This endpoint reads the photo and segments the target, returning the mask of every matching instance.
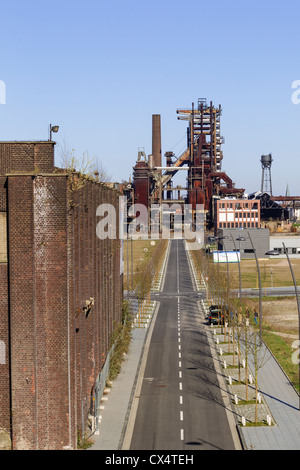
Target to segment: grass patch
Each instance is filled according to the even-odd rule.
[[[292,359],[293,350],[290,345],[281,337],[268,331],[264,330],[263,333],[263,339],[285,372],[296,389],[299,391],[299,364],[293,364]]]
[[[157,246],[157,242],[153,245],[151,245],[151,241],[145,240],[134,240],[130,241],[126,240],[125,239],[123,247],[124,267],[124,276],[123,274],[124,282],[124,289],[126,290],[128,286],[127,281],[127,262],[128,264],[128,270],[130,287],[131,287],[132,278],[131,280],[132,273],[135,278],[136,273],[140,270],[142,266],[149,262]],[[131,259],[133,262],[133,267],[131,264]],[[134,286],[136,281],[133,279]],[[132,248],[132,254],[130,253]]]
[[[122,364],[124,359],[124,355],[127,354],[130,345],[131,339],[131,322],[132,322],[130,309],[127,301],[123,301],[122,314],[122,322],[120,323],[116,322],[114,326],[114,331],[111,338],[111,346],[115,345],[110,361],[108,380],[113,381],[118,375],[121,369]]]
[[[245,405],[254,404],[254,405],[256,404],[256,400],[254,399],[250,399],[252,400],[239,400],[238,405]]]
[[[93,445],[93,441],[90,438],[82,437],[80,432],[78,430],[77,435],[77,450],[85,450],[89,448]]]
[[[245,426],[246,427],[256,427],[265,426],[269,426],[266,420],[262,420],[264,421],[252,422],[247,422]],[[244,427],[241,422],[240,424],[239,422],[240,426]],[[273,425],[273,424],[274,423],[270,424]]]

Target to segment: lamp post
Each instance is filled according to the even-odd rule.
[[[224,240],[230,238],[227,236],[220,236],[216,237],[217,239],[218,240],[223,240],[223,243],[226,256],[227,272],[227,280],[228,292],[229,290],[229,273],[228,256],[227,251],[225,245]],[[218,259],[219,261],[219,258]]]
[[[238,261],[239,277],[239,297],[241,300],[241,275],[240,258],[240,249],[239,251]],[[237,254],[237,250],[235,242],[232,234],[231,233],[231,238],[233,242],[235,251]],[[244,241],[246,240],[245,237],[240,237],[236,240],[240,241]]]
[[[259,283],[259,312],[260,332],[260,346],[262,342],[262,296],[261,281],[260,270],[257,256],[256,252],[256,248],[255,250],[249,231],[248,233],[249,239],[253,250],[256,262],[258,275]]]
[[[297,303],[298,317],[298,326],[299,334],[298,332],[299,339],[300,341],[300,308],[299,295],[296,281],[294,273],[287,250],[284,243],[282,241],[284,252],[288,261],[289,266],[292,277],[295,290],[296,299]],[[279,255],[279,251],[275,250],[271,250],[265,253],[267,255]],[[299,362],[299,373],[298,371],[299,379],[299,411],[300,409],[300,359]]]
[[[52,139],[52,132],[57,133],[59,129],[59,126],[56,125],[54,126],[53,127],[51,123],[49,126],[49,141],[53,140]]]
[[[210,289],[208,288],[209,272],[209,257],[207,253],[207,250],[209,250],[209,255],[210,253],[210,247],[211,243],[216,239],[214,237],[210,236],[206,237],[205,235],[205,279],[206,293],[206,297],[208,301],[209,299],[209,295]]]

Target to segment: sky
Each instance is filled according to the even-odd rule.
[[[105,169],[113,181],[129,180],[140,148],[148,155],[152,153],[152,114],[161,114],[162,154],[171,150],[178,156],[185,148],[187,122],[177,120],[176,109],[189,108],[201,98],[222,107],[221,134],[224,138],[222,168],[239,188],[243,188],[249,193],[260,189],[262,172],[260,158],[262,154],[273,153],[272,174],[273,195],[284,195],[288,184],[290,195],[299,195],[300,153],[300,104],[293,102],[293,82],[300,80],[300,55],[299,0],[203,1],[154,0],[150,1],[54,0],[47,2],[43,0],[1,0],[0,23],[0,140],[49,140],[49,123],[60,126],[58,133],[52,136],[56,142],[55,157],[57,166],[62,166],[62,156],[65,152],[72,153],[79,159],[84,155]]]

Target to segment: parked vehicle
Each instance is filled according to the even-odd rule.
[[[217,305],[212,305],[211,307],[210,305],[208,316],[208,322],[209,324],[220,325],[224,325],[224,309],[222,310],[221,306]]]

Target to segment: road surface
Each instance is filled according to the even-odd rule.
[[[157,297],[160,305],[151,336],[138,403],[131,440],[130,450],[197,450],[236,449],[223,400],[224,392],[220,387],[205,328],[205,322],[197,304],[201,297],[194,288],[183,240],[172,240],[163,291]]]

